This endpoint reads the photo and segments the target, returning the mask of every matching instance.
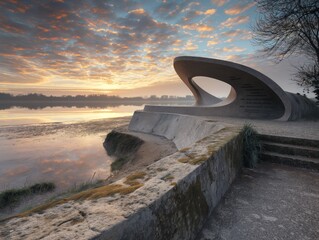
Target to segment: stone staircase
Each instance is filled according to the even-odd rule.
[[[262,148],[261,152],[260,159],[264,161],[283,164],[300,167],[317,170],[319,171],[319,140],[315,140],[296,138],[277,136],[260,134],[259,136],[261,141]]]

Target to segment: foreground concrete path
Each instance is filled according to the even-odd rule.
[[[254,170],[244,169],[242,173],[234,183],[226,195],[207,222],[197,239],[199,240],[218,239],[234,240],[277,239],[319,239],[319,173],[304,169],[268,163],[260,163],[258,167]]]

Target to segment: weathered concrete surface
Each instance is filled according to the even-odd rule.
[[[208,136],[193,144],[188,148],[183,149],[154,163],[146,168],[141,170],[144,176],[135,180],[139,183],[130,183],[128,177],[113,183],[123,188],[138,186],[136,191],[112,194],[104,197],[85,199],[73,201],[65,199],[65,202],[24,217],[17,217],[0,223],[0,239],[92,239],[111,239],[115,240],[146,239],[194,239],[209,215],[227,190],[241,168],[242,158],[242,137],[238,134],[239,128],[222,127],[220,131],[215,131],[213,135]]]
[[[174,58],[174,68],[181,79],[192,92],[196,100],[196,106],[158,106],[146,105],[143,111],[174,113],[202,116],[223,116],[247,118],[258,119],[278,119],[283,121],[294,120],[302,118],[319,117],[319,108],[310,100],[302,96],[283,91],[274,81],[261,73],[253,69],[243,65],[227,61],[198,57],[182,56]],[[197,76],[202,76],[214,78],[223,81],[231,86],[231,90],[229,96],[224,101],[220,102],[220,100],[206,92],[192,80]]]
[[[133,116],[129,125],[129,130],[151,134],[161,136],[173,141],[178,149],[182,149],[191,145],[195,142],[205,137],[213,134],[228,126],[232,126],[231,124],[227,124],[220,122],[212,121],[196,116],[192,116],[177,114],[167,113],[159,113],[139,111],[135,111]]]
[[[245,169],[238,179],[235,180],[229,191],[209,219],[197,239],[202,240],[222,239],[227,240],[248,240],[263,239],[267,240],[280,239],[319,239],[319,217],[318,213],[319,205],[319,172],[314,172],[307,170],[286,166],[267,163],[262,163],[254,170]]]
[[[241,127],[248,123],[252,125],[256,129],[259,134],[265,134],[267,135],[282,136],[300,138],[319,140],[319,120],[304,120],[284,122],[280,121],[273,120],[269,120],[249,119],[241,118],[219,117],[215,116],[213,117],[207,117],[206,119],[212,122],[220,122],[220,123],[236,125],[236,126]]]

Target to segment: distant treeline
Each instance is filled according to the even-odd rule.
[[[137,97],[132,97],[130,98],[126,97],[122,98],[118,96],[99,95],[97,94],[92,95],[60,96],[47,96],[42,94],[38,94],[34,93],[25,95],[14,95],[6,93],[0,93],[0,110],[9,109],[13,107],[19,107],[31,109],[42,109],[48,107],[74,107],[81,108],[85,107],[94,108],[103,108],[114,107],[122,105],[130,105],[141,106],[147,103],[153,103],[167,104],[171,103],[184,105],[186,103],[191,104],[194,100],[193,96],[178,97],[174,96],[170,96],[164,95],[160,97],[153,95],[147,98]]]
[[[119,101],[152,101],[156,100],[175,101],[189,101],[194,100],[194,97],[190,95],[183,97],[163,95],[160,97],[155,96],[157,95],[152,95],[148,98],[138,97],[127,97],[111,96],[103,94],[82,95],[70,96],[72,95],[58,96],[47,96],[42,94],[32,93],[24,95],[14,95],[7,93],[0,93],[0,101],[4,100],[15,101],[40,101],[38,102],[47,101],[103,101],[108,101],[112,102]]]

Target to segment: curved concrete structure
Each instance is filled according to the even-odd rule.
[[[174,59],[174,68],[179,76],[192,92],[196,100],[196,106],[153,106],[149,105],[145,106],[144,111],[161,112],[167,112],[201,116],[222,116],[246,118],[261,119],[276,119],[285,121],[318,115],[318,107],[311,101],[305,97],[283,91],[276,83],[266,76],[259,72],[253,69],[233,62],[197,57],[182,56]],[[197,85],[193,79],[198,76],[203,76],[217,79],[226,83],[232,87],[229,96],[223,101],[208,93]]]

